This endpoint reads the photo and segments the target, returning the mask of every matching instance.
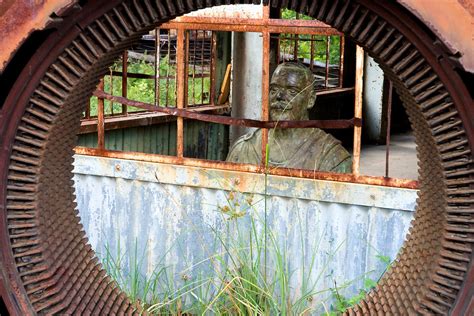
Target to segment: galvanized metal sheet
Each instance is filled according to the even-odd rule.
[[[109,159],[75,155],[75,177],[77,201],[82,221],[90,241],[100,256],[104,256],[106,246],[115,249],[120,242],[121,252],[134,251],[143,256],[142,273],[151,275],[159,263],[168,266],[177,284],[182,283],[183,274],[192,279],[208,274],[215,268],[212,257],[225,251],[216,236],[241,240],[242,244],[248,246],[248,230],[251,225],[251,215],[255,219],[257,230],[262,233],[263,227],[261,220],[265,214],[265,175],[215,170],[205,170],[200,168]],[[386,266],[378,256],[387,256],[394,260],[403,242],[412,218],[416,197],[416,190],[381,187],[356,184],[272,176],[267,176],[267,215],[268,231],[275,236],[288,258],[288,271],[293,271],[293,277],[290,283],[296,294],[302,290],[303,280],[321,290],[333,288],[335,280],[339,286],[348,285],[343,294],[352,295],[362,288],[365,277],[377,280]],[[323,292],[315,302],[330,296],[331,292]],[[314,258],[313,272],[307,272]],[[237,214],[236,219],[229,219],[232,214]]]

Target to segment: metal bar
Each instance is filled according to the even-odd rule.
[[[152,75],[143,74],[133,73],[128,73],[127,76],[128,78],[145,79],[155,80],[156,78],[154,74]],[[112,74],[114,76],[121,76],[122,74],[122,72],[118,71],[113,71]],[[172,76],[166,77],[167,76],[160,76],[161,79],[173,79],[176,77]],[[203,75],[199,74],[195,76],[197,77],[195,78],[199,78]]]
[[[203,31],[203,36],[201,46],[201,72],[203,76],[201,76],[201,106],[204,102],[204,72],[205,74],[204,65],[205,65],[204,61],[205,53],[204,55],[205,45],[205,31]],[[198,34],[197,32],[196,36]]]
[[[147,126],[165,123],[174,122],[176,121],[176,117],[165,113],[142,111],[130,112],[127,116],[121,116],[105,117],[105,129],[106,131],[110,130],[141,126]],[[210,105],[189,108],[189,111],[196,112],[205,112],[205,113],[218,115],[229,112],[230,108],[229,104],[221,105],[212,104]],[[81,121],[81,127],[78,134],[97,133],[97,119],[89,119]]]
[[[276,65],[279,65],[281,61],[280,59],[281,51],[281,40],[282,40],[280,36],[279,34],[277,40],[278,40],[278,44],[276,46],[277,51],[276,52]]]
[[[170,31],[168,28],[167,32],[168,38],[167,44],[168,46],[167,54],[168,60],[168,65],[166,73],[166,95],[165,106],[168,106],[169,104],[168,99],[169,101],[169,77],[170,71],[169,71],[172,65],[171,62],[172,62],[171,57],[171,40]]]
[[[310,66],[310,70],[312,71],[314,67],[314,44],[315,40],[314,35],[311,35],[310,42],[311,47],[310,48],[310,59],[311,63]]]
[[[100,97],[98,97],[98,103],[97,130],[98,140],[97,147],[100,149],[105,149],[105,132],[104,111],[104,99]],[[104,79],[101,79],[98,86],[98,90],[103,92],[104,86]]]
[[[357,45],[356,52],[356,67],[355,90],[355,97],[354,114],[354,118],[361,120],[362,118],[362,108],[363,78],[364,56],[363,48]],[[359,175],[360,171],[360,161],[361,139],[361,126],[354,126],[353,152],[353,160],[352,171],[354,175]]]
[[[308,25],[310,26],[301,26],[293,25],[295,26],[274,25],[257,20],[257,24],[237,24],[225,19],[218,19],[224,21],[223,24],[216,23],[209,21],[197,24],[193,23],[172,22],[166,23],[162,25],[163,28],[197,30],[221,31],[236,32],[255,32],[260,33],[267,29],[271,33],[303,34],[326,35],[341,35],[343,34],[332,28]],[[286,21],[297,21],[295,20],[283,20]],[[273,19],[268,21],[274,21]]]
[[[176,70],[175,77],[175,78],[173,82],[174,90],[173,90],[175,94],[174,96],[176,104],[175,106],[177,106],[177,97],[178,99],[177,92],[178,88],[177,87],[178,82],[177,77],[177,72]],[[177,43],[176,41],[176,46],[174,47],[175,51],[175,58],[173,62],[175,69],[177,69],[178,58],[177,47]],[[185,33],[189,31],[187,30],[183,30]],[[186,71],[185,74],[186,76]],[[187,102],[186,100],[185,102]]]
[[[263,48],[262,71],[262,113],[261,117],[262,121],[266,122],[270,120],[269,113],[269,105],[270,65],[270,33],[266,31],[262,32]],[[261,162],[262,166],[266,166],[267,156],[268,132],[268,128],[262,128],[262,160]]]
[[[317,27],[331,29],[335,30],[330,26],[318,20],[296,20],[280,19],[270,18],[270,14],[269,5],[263,7],[263,19],[249,18],[235,18],[233,17],[229,18],[213,17],[183,16],[164,24],[164,25],[171,24],[178,24],[182,25],[191,24],[205,24],[224,25],[224,24],[236,26],[242,25],[272,27],[288,27],[286,26],[305,28]]]
[[[389,178],[389,165],[390,151],[391,129],[391,123],[392,101],[392,88],[393,88],[391,79],[390,81],[389,79],[388,93],[387,110],[387,120],[386,141],[386,162],[385,173],[385,177]]]
[[[128,94],[128,52],[129,51],[125,50],[122,57],[122,96],[126,98],[127,98]],[[128,111],[128,110],[127,106],[122,104],[122,114],[123,114],[127,115]]]
[[[301,38],[300,36],[299,41],[302,42],[320,42],[323,40],[315,39],[314,38],[315,34],[301,34],[304,35],[309,35],[312,37],[308,38]],[[289,36],[280,36],[280,39],[289,40],[294,40],[293,34]],[[274,36],[273,38],[275,38]]]
[[[329,82],[329,72],[330,54],[330,36],[327,36],[326,39],[326,55],[325,74],[325,88],[328,88]]]
[[[112,76],[112,70],[113,72],[112,68],[109,68],[110,72],[109,74],[110,82],[110,94],[114,95],[113,86],[113,77],[115,76]],[[114,114],[113,106],[114,106],[113,102],[110,102],[110,111],[111,115],[115,115]]]
[[[90,112],[91,104],[90,99],[91,101],[90,97],[87,102],[88,102],[87,105],[85,112],[85,119],[90,119],[91,115]]]
[[[194,60],[193,61],[193,86],[192,84],[193,90],[193,98],[191,103],[189,104],[194,104],[194,103],[196,99],[196,77],[196,52],[197,42],[196,44],[197,38],[197,32],[199,31],[194,31],[194,39],[193,56]],[[190,59],[191,57],[192,56],[187,57]],[[190,32],[192,32],[191,30]]]
[[[186,64],[186,52],[187,46],[185,46],[187,41],[186,32],[184,29],[179,29],[177,36],[177,66],[177,76],[176,80],[177,84],[177,109],[184,109],[185,107],[187,95],[185,90],[187,78],[186,69],[185,62]],[[177,122],[177,157],[182,158],[184,154],[184,124],[183,117],[178,117]]]
[[[197,113],[193,110],[186,110],[182,108],[168,107],[156,107],[152,104],[145,103],[138,101],[134,101],[117,96],[113,96],[102,91],[96,90],[92,95],[105,99],[110,100],[154,112],[164,113],[172,116],[176,116],[182,118],[192,119],[221,124],[228,125],[251,127],[266,129],[275,128],[313,128],[315,127],[325,129],[340,129],[351,128],[355,126],[361,126],[361,120],[356,118],[348,120],[313,120],[291,121],[272,121],[268,120],[268,112],[261,117],[267,117],[267,121],[238,118],[226,116]]]
[[[190,51],[190,43],[191,31],[184,30],[184,42],[185,46],[184,67],[185,67],[184,72],[183,85],[184,83],[184,101],[183,108],[187,108],[190,103],[189,100],[189,73]]]
[[[285,168],[268,168],[268,170],[261,166],[255,165],[214,161],[190,158],[183,158],[153,154],[149,154],[137,152],[128,152],[104,150],[82,147],[75,147],[75,153],[79,155],[85,155],[139,161],[180,165],[205,168],[246,172],[261,173],[267,173],[271,175],[286,176],[331,181],[356,183],[360,184],[413,189],[419,189],[418,181],[405,179],[387,178],[383,177],[363,176],[351,174],[333,173],[308,170]]]
[[[345,38],[344,36],[340,36],[340,49],[339,53],[340,57],[339,64],[339,87],[342,88],[343,86],[343,77],[344,61],[345,43]]]
[[[136,73],[127,73],[127,77],[129,78],[144,79],[155,79],[155,75],[151,75]],[[120,71],[113,71],[112,74],[114,76],[122,76],[122,72]]]
[[[298,34],[294,34],[295,45],[293,51],[293,60],[298,60],[298,45],[299,43],[298,38],[299,40],[299,36]],[[300,15],[297,11],[296,13],[296,19],[298,20],[300,16]]]
[[[294,41],[293,56],[293,60],[298,60],[298,48],[299,40],[298,42],[299,36],[298,34],[294,34],[293,41]]]
[[[160,73],[161,53],[161,46],[160,37],[161,31],[160,33],[160,28],[155,28],[155,78],[154,76],[155,84],[155,106],[160,106]]]
[[[216,72],[217,66],[217,33],[213,31],[212,33],[211,48],[211,53],[210,60],[211,65],[210,74],[211,81],[210,96],[209,103],[213,104],[214,103],[216,102],[215,97],[216,99],[215,92],[216,78],[215,78],[217,74]]]

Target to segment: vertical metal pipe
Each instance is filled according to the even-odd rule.
[[[169,28],[167,31],[168,38],[167,36],[167,43],[168,47],[167,52],[168,62],[166,74],[166,94],[165,105],[163,106],[169,106],[169,101],[168,103],[169,97],[169,81],[170,71],[169,71],[172,66],[171,49],[171,34],[170,36],[171,31]]]
[[[159,106],[160,104],[160,64],[161,60],[160,33],[160,28],[155,28],[155,106]]]
[[[262,121],[269,121],[269,101],[270,67],[270,34],[267,30],[262,33],[263,43],[263,51],[262,74]],[[266,149],[268,141],[268,129],[264,128],[262,131],[262,159],[261,163],[264,167],[266,163]]]
[[[205,56],[204,52],[205,50],[205,39],[206,41],[205,31],[201,31],[203,32],[201,47],[201,96],[200,105],[204,104],[204,87],[205,61],[204,62]]]
[[[177,70],[177,108],[182,110],[185,106],[186,100],[186,90],[185,92],[186,85],[185,81],[187,80],[186,69],[185,62],[186,64],[186,34],[184,29],[179,29],[177,35],[177,64],[176,62]],[[177,157],[182,158],[184,154],[184,122],[182,117],[177,117]]]
[[[269,121],[269,95],[270,73],[270,34],[267,27],[262,34],[263,45],[262,72],[262,121]],[[266,149],[268,142],[268,129],[264,128],[262,130],[262,158],[261,165],[265,166],[267,158],[266,155]],[[270,18],[270,6],[266,4],[263,8],[263,18],[267,23]]]
[[[196,59],[197,51],[196,53],[197,45],[197,36],[198,32],[196,29],[195,31],[191,31],[189,32],[194,32],[190,34],[192,34],[194,33],[193,48],[193,62],[192,85],[192,102],[191,100],[190,104],[195,104],[195,99],[196,101],[195,94],[195,90],[196,82],[195,78],[196,70]],[[191,59],[191,57],[189,57],[189,62]]]
[[[338,84],[341,89],[343,86],[343,77],[344,61],[345,43],[345,38],[344,36],[340,36],[340,49],[339,53],[340,57],[339,62],[339,77]]]
[[[293,56],[293,60],[297,61],[298,59],[298,48],[299,40],[298,42],[299,36],[298,34],[294,34],[293,37],[294,35],[294,45]]]
[[[97,145],[98,149],[104,150],[105,148],[105,131],[104,110],[104,99],[100,98],[98,98],[98,106],[97,123],[98,121],[97,129],[98,141]],[[97,87],[98,90],[103,91],[104,91],[104,79],[102,78],[99,83]]]
[[[217,32],[212,31],[212,35],[211,46],[212,44],[211,51],[210,59],[211,65],[211,69],[210,76],[211,80],[210,97],[209,102],[212,106],[216,103],[215,96],[216,75],[217,63]]]
[[[314,35],[311,35],[310,40],[311,49],[310,50],[310,70],[313,70],[314,66],[314,39],[315,39]]]
[[[330,36],[327,36],[326,39],[326,56],[325,75],[325,88],[327,89],[329,85],[329,72],[330,54]]]
[[[113,71],[112,67],[109,68],[110,72],[110,94],[112,95],[114,94],[113,83]],[[110,114],[113,115],[114,115],[114,111],[113,106],[114,108],[114,104],[111,100],[110,105]]]
[[[189,105],[189,76],[190,44],[190,37],[191,31],[189,31],[184,28],[183,27],[184,33],[185,52],[184,61],[184,68],[185,66],[184,73],[183,83],[184,85],[184,108],[187,108]]]
[[[127,98],[128,92],[128,52],[129,51],[125,50],[122,57],[122,97],[123,97]],[[126,115],[128,114],[128,110],[127,106],[122,104],[122,114]]]
[[[355,90],[355,96],[354,117],[357,118],[362,119],[362,105],[363,101],[362,97],[363,89],[363,81],[364,59],[364,52],[363,48],[357,45],[356,52],[356,67]],[[353,152],[353,162],[352,169],[354,175],[359,175],[360,171],[360,162],[361,140],[361,126],[354,126]]]
[[[294,34],[294,45],[293,60],[297,61],[298,60],[299,46],[299,34]],[[299,17],[299,13],[296,13],[296,18],[298,21]]]
[[[390,152],[391,130],[391,123],[392,101],[392,95],[393,89],[392,82],[393,81],[389,80],[388,90],[387,107],[387,120],[386,141],[386,160],[385,173],[385,177],[389,178],[389,164]]]
[[[91,116],[90,110],[91,104],[90,99],[91,101],[90,97],[87,102],[88,102],[88,104],[85,111],[85,119],[89,119]]]

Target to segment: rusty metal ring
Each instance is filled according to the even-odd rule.
[[[4,184],[0,191],[0,233],[1,255],[0,294],[12,314],[138,313],[137,306],[124,295],[104,272],[87,241],[75,209],[72,175],[72,154],[83,106],[109,65],[145,31],[176,16],[205,6],[253,2],[224,0],[204,1],[183,0],[179,1],[126,1],[115,0],[85,3],[79,11],[71,12],[47,38],[16,80],[3,106],[2,125],[5,131],[0,154],[0,183]],[[402,314],[462,314],[470,307],[474,277],[473,258],[474,236],[474,169],[473,165],[474,129],[472,99],[452,57],[436,37],[427,31],[419,21],[396,3],[365,0],[327,1],[281,1],[272,1],[273,7],[288,7],[326,22],[352,38],[374,57],[394,84],[408,112],[416,138],[420,165],[420,191],[416,213],[409,235],[392,268],[358,306],[347,312],[367,314],[383,313]]]

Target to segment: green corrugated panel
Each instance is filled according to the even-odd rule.
[[[176,122],[151,126],[137,127],[107,131],[105,137],[105,145],[107,150],[130,151],[168,155],[176,155]],[[223,125],[190,120],[185,122],[185,132],[184,137],[185,153],[185,157],[215,160],[225,160],[228,149],[228,127]],[[80,146],[97,148],[97,133],[79,135],[78,142],[79,147]]]

